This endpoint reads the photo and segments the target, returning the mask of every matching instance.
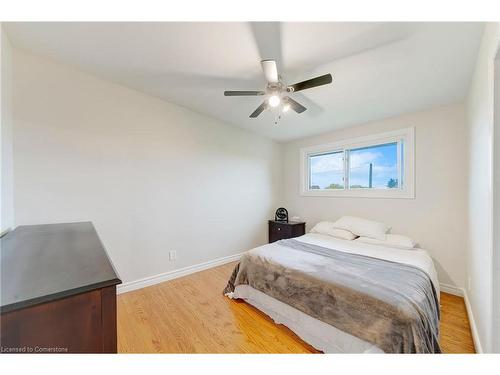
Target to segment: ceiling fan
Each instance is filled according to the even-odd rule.
[[[262,60],[261,64],[267,83],[265,90],[261,91],[224,91],[224,96],[268,96],[264,102],[248,117],[253,118],[258,117],[265,109],[272,108],[279,108],[278,118],[275,122],[281,117],[281,112],[285,112],[291,109],[300,114],[308,109],[288,96],[288,94],[332,83],[332,75],[328,74],[320,76],[290,85],[286,85],[278,74],[277,68],[275,60]]]

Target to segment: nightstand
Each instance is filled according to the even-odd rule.
[[[282,222],[273,220],[269,220],[269,243],[271,243],[282,239],[286,239],[300,236],[305,234],[305,222]]]

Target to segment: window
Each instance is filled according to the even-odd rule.
[[[398,159],[398,149],[403,143],[394,142],[390,143],[348,150],[349,170],[349,188],[373,188],[377,189],[394,188],[399,188],[398,168],[399,164]]]
[[[309,189],[344,189],[344,153],[340,151],[338,152],[334,152],[316,155],[309,156],[310,170]]]
[[[414,198],[414,168],[413,164],[414,140],[414,129],[410,128],[367,137],[352,139],[330,144],[311,147],[301,150],[301,195],[320,196],[373,197],[392,198]]]

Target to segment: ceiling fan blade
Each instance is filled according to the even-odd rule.
[[[274,60],[262,60],[261,63],[262,67],[266,80],[270,83],[277,83],[278,81],[278,75],[276,61]]]
[[[224,96],[256,96],[265,95],[265,92],[263,91],[224,91]]]
[[[284,103],[290,105],[290,106],[295,112],[300,114],[301,113],[308,109],[299,103],[287,96],[283,98]]]
[[[253,118],[255,118],[259,116],[267,107],[267,101],[265,101],[248,117]]]
[[[327,75],[320,76],[307,80],[291,85],[287,87],[287,91],[291,92],[295,92],[315,87],[332,83],[332,75],[330,74],[325,74]]]

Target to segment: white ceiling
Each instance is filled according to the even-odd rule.
[[[279,141],[286,141],[356,124],[460,101],[466,96],[478,50],[483,24],[479,23],[7,23],[5,28],[14,46],[68,64],[101,77],[184,106],[234,125],[252,130]],[[272,112],[266,111],[256,119],[249,119],[249,115],[262,101],[263,97],[223,97],[223,90],[261,90],[265,84],[259,61],[266,58],[277,59],[280,73],[287,84],[332,72],[333,84],[293,94],[293,98],[309,108],[301,115],[289,111],[278,125],[274,125]]]

